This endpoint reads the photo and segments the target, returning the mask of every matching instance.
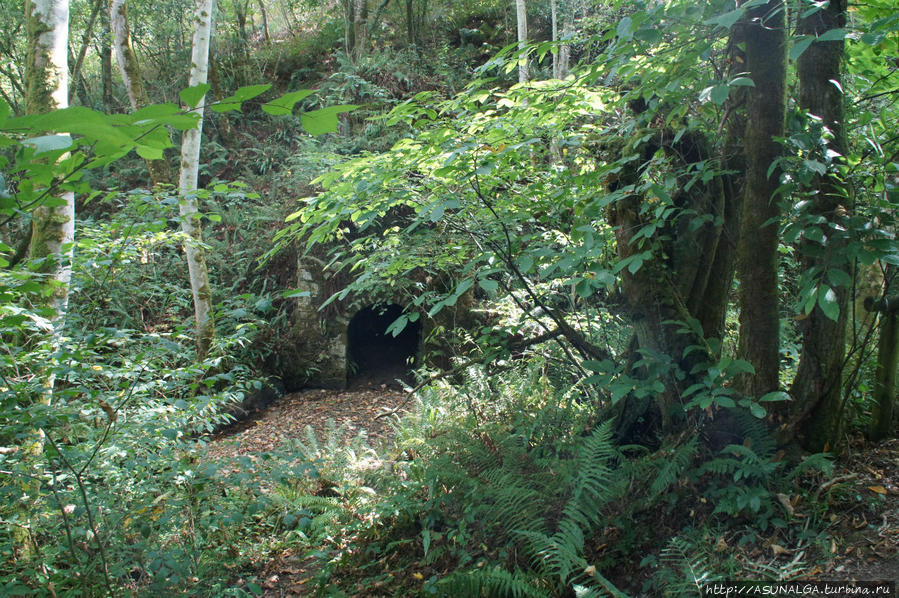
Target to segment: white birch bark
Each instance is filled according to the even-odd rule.
[[[214,327],[211,292],[202,241],[202,233],[197,201],[198,171],[205,99],[201,99],[193,111],[200,116],[196,128],[185,131],[182,143],[179,191],[179,204],[183,232],[189,237],[185,245],[197,330],[196,339],[199,359],[205,358],[214,336]],[[194,27],[189,87],[207,83],[209,50],[214,0],[195,0]]]
[[[26,0],[25,7],[27,55],[25,101],[26,114],[37,114],[68,107],[68,72],[67,53],[69,10],[68,0]],[[45,274],[55,283],[46,304],[53,309],[51,338],[54,348],[59,345],[66,314],[70,287],[74,241],[75,208],[73,192],[65,192],[55,196],[64,200],[59,206],[39,206],[32,212],[32,233],[29,245],[29,257],[38,264],[38,272]],[[48,361],[41,375],[42,388],[34,400],[36,404],[51,406],[55,384],[54,361]],[[17,509],[24,520],[31,520],[34,502],[40,495],[40,483],[35,480],[23,483],[22,494],[30,498],[19,502]],[[23,454],[32,459],[42,456],[46,437],[43,430],[35,429],[32,436],[22,442]],[[33,543],[23,529],[16,525],[13,535],[15,542],[20,546],[22,557],[27,563],[34,557]]]
[[[69,5],[68,0],[28,0],[25,5],[28,42],[26,89],[26,114],[37,114],[68,107],[68,69],[67,56]],[[75,209],[73,192],[65,192],[58,196],[66,201],[63,205],[51,207],[41,206],[34,210],[32,217],[32,236],[29,248],[30,259],[45,259],[40,269],[56,282],[50,300],[50,305],[55,311],[54,327],[58,330],[64,321],[68,300],[73,252]]]
[[[517,33],[518,35],[518,47],[520,51],[526,47],[528,36],[526,7],[525,0],[516,0]],[[529,79],[527,59],[523,56],[519,58],[519,83],[525,83]]]

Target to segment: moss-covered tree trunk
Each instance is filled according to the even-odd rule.
[[[817,306],[800,324],[802,335],[802,349],[799,366],[791,391],[795,404],[793,419],[802,442],[807,449],[819,451],[833,445],[839,437],[842,417],[841,396],[849,290],[844,286],[835,286],[831,290],[840,314],[836,319],[831,319]],[[830,132],[828,148],[832,156],[845,156],[846,147],[841,76],[845,43],[841,40],[813,42],[797,60],[800,92],[800,107],[820,119]],[[829,225],[823,244],[807,241],[800,248],[803,269],[819,268],[823,273],[830,269],[846,269],[845,240],[838,232],[850,207],[848,193],[844,184],[833,173],[815,177],[812,187],[806,190],[813,199],[812,213],[823,217]],[[802,19],[799,25],[799,34],[819,37],[832,29],[843,29],[846,21],[846,0],[831,0],[826,6]]]
[[[199,162],[205,100],[201,99],[193,109],[200,117],[195,128],[185,131],[182,144],[179,192],[179,202],[182,230],[188,237],[185,247],[196,320],[196,341],[199,359],[205,358],[214,337],[214,326],[211,291],[202,240],[202,231],[197,199]],[[193,87],[207,82],[208,74],[209,50],[214,0],[196,0],[193,16],[194,26],[189,86]]]
[[[713,346],[704,355],[696,351],[685,356],[685,349],[691,345],[703,346],[705,338],[720,336],[730,283],[726,264],[734,252],[727,239],[735,213],[725,208],[735,200],[728,195],[734,187],[721,178],[712,178],[708,183],[671,190],[671,217],[659,226],[652,237],[640,239],[637,232],[660,224],[655,215],[661,200],[651,193],[646,197],[636,191],[613,205],[609,212],[609,223],[615,227],[618,258],[631,261],[649,250],[653,257],[642,260],[639,269],[624,268],[621,283],[634,329],[632,362],[644,362],[642,367],[632,366],[629,374],[636,378],[650,378],[661,381],[665,388],[657,396],[653,410],[663,431],[673,431],[683,419],[680,396],[683,390],[695,382],[692,371],[698,360],[715,359]],[[673,144],[671,131],[662,131],[642,147],[641,152],[630,164],[647,166],[661,150],[669,160],[681,160],[680,166],[685,169],[711,160],[713,145],[699,134],[686,134]],[[638,418],[653,419],[647,410],[654,406],[648,400],[628,397],[618,413],[617,434],[627,437]],[[636,168],[622,170],[613,188],[638,190],[651,174]],[[709,324],[709,329],[685,331],[685,325],[692,321]]]
[[[37,114],[68,107],[68,75],[67,52],[69,6],[67,1],[47,0],[28,0],[25,4],[28,47],[27,52],[25,114]],[[73,252],[75,209],[73,192],[65,192],[59,196],[65,201],[55,206],[38,206],[33,213],[29,257],[33,260],[41,260],[38,270],[49,275],[55,283],[50,298],[50,306],[54,308],[57,326],[63,322],[67,306]]]
[[[135,111],[150,104],[150,100],[143,82],[140,66],[132,46],[130,31],[127,14],[127,7],[126,0],[110,0],[110,19],[113,42],[121,76],[128,95],[130,106]],[[174,173],[170,163],[163,159],[146,161],[151,181],[155,184],[172,184],[174,180]]]
[[[779,0],[773,0],[748,10],[745,34],[746,69],[754,83],[749,92],[747,129],[744,137],[745,153],[745,193],[742,211],[740,240],[737,253],[737,272],[740,282],[739,302],[740,308],[739,355],[754,366],[755,375],[745,375],[741,381],[741,391],[756,398],[779,388],[779,327],[777,257],[780,209],[774,196],[779,184],[778,171],[769,172],[772,164],[781,154],[781,147],[775,139],[784,135],[786,108],[787,39],[785,5]]]

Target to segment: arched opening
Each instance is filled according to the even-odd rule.
[[[403,308],[395,304],[377,304],[360,309],[349,322],[347,332],[348,384],[356,387],[364,385],[397,385],[397,379],[403,380],[408,379],[418,352],[420,333],[420,322],[409,322],[397,336],[387,332],[388,327],[403,314]]]

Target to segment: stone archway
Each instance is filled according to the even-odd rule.
[[[396,385],[398,379],[407,380],[419,356],[421,331],[420,321],[411,322],[396,336],[387,332],[388,327],[403,313],[403,308],[396,304],[377,304],[364,307],[358,310],[348,323],[346,332],[347,380],[349,386],[380,385]]]

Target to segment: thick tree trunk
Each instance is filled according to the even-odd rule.
[[[197,330],[196,340],[199,359],[203,359],[207,354],[214,336],[214,325],[211,292],[202,241],[202,231],[198,209],[197,196],[199,161],[205,100],[201,99],[198,105],[193,109],[200,117],[196,128],[185,131],[182,144],[179,206],[182,223],[182,231],[190,238],[185,245]],[[194,28],[189,86],[193,87],[207,82],[211,21],[215,0],[196,0],[194,15]]]
[[[796,377],[791,390],[798,415],[797,429],[807,449],[823,450],[839,438],[842,417],[841,394],[849,289],[845,287],[833,287],[833,292],[840,312],[836,321],[829,319],[817,305],[807,319],[800,322],[802,334],[802,351]],[[845,156],[847,144],[845,136],[841,76],[844,42],[840,41],[813,42],[798,59],[797,68],[800,84],[800,107],[820,119],[833,135],[827,148],[840,156]],[[813,188],[808,190],[813,196],[813,213],[824,217],[834,228],[827,229],[825,246],[808,241],[801,248],[803,268],[841,269],[846,271],[848,266],[845,260],[845,242],[836,233],[849,209],[847,189],[837,176],[817,176]],[[801,20],[799,27],[800,33],[817,37],[830,30],[844,28],[846,20],[846,0],[831,0],[826,7]]]
[[[270,35],[268,23],[267,14],[265,7],[264,0],[258,0],[258,3],[260,10],[262,20],[264,37],[266,43],[270,43]]]
[[[113,42],[121,76],[128,95],[130,105],[133,111],[150,104],[149,97],[143,84],[141,70],[132,46],[129,26],[127,16],[127,7],[126,0],[110,0],[110,19]],[[172,184],[174,180],[174,174],[170,163],[163,159],[146,161],[151,180],[154,185],[163,184]]]
[[[787,35],[784,3],[779,0],[771,0],[765,4],[748,10],[745,32],[746,67],[755,85],[749,90],[749,111],[745,142],[746,166],[744,203],[742,213],[742,228],[737,257],[737,271],[740,281],[740,318],[739,355],[755,367],[755,375],[746,375],[741,381],[741,390],[751,397],[757,398],[777,389],[779,385],[779,329],[777,255],[780,210],[774,196],[779,184],[778,172],[769,173],[770,166],[781,153],[781,147],[774,138],[783,136],[786,111],[786,47]]]
[[[525,0],[516,0],[517,37],[519,51],[523,51],[527,45],[528,35],[526,5]],[[527,59],[522,55],[519,59],[518,78],[520,84],[529,81],[529,76]]]
[[[684,356],[686,346],[703,344],[710,331],[684,333],[683,323],[693,320],[701,322],[716,321],[714,314],[724,313],[727,302],[726,282],[709,275],[715,264],[725,264],[733,250],[723,239],[725,228],[725,206],[733,202],[728,193],[730,188],[720,179],[713,179],[706,185],[695,185],[690,190],[681,189],[672,194],[671,200],[682,215],[674,217],[650,239],[653,255],[634,272],[623,270],[621,286],[634,327],[633,353],[660,356],[659,370],[652,374],[651,368],[636,369],[628,373],[634,377],[659,376],[666,389],[657,395],[656,406],[662,429],[668,433],[683,417],[680,401],[681,392],[695,381],[691,372],[698,362],[717,357],[696,352]],[[616,203],[609,211],[609,223],[615,228],[618,259],[627,259],[646,250],[633,236],[654,220],[654,210],[646,208],[648,199],[635,194]],[[674,135],[665,130],[643,146],[640,157],[631,164],[647,164],[660,148],[673,160],[682,160],[684,167],[710,159],[710,151],[705,140],[697,135],[686,134],[676,143],[669,143]],[[629,429],[650,405],[647,401],[629,397],[619,413],[617,428],[618,435],[629,437]],[[612,188],[638,187],[646,175],[635,167],[621,171]],[[703,225],[695,226],[695,218],[705,218]]]

